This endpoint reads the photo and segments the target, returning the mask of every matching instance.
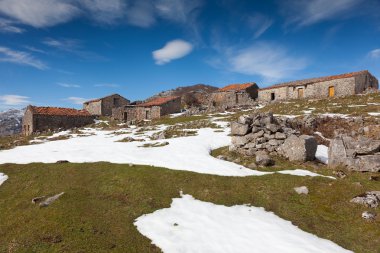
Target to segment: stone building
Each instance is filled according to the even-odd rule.
[[[30,135],[37,132],[44,132],[53,130],[64,129],[68,129],[76,127],[80,127],[94,123],[94,118],[88,111],[84,110],[79,110],[68,108],[44,107],[28,106],[25,112],[22,122],[22,133],[25,135]]]
[[[113,109],[113,119],[120,120],[131,123],[138,121],[156,119],[168,114],[177,113],[181,111],[181,97],[171,96],[169,97],[159,97],[152,100],[134,105],[127,105],[123,107]]]
[[[330,97],[341,97],[350,95],[359,94],[371,89],[378,90],[378,80],[366,70],[362,71],[349,73],[338,75],[315,78],[289,82],[275,85],[258,90],[258,101],[276,101],[306,98],[316,99]]]
[[[112,110],[115,108],[122,107],[127,105],[131,103],[130,102],[129,100],[123,97],[118,94],[114,94],[105,97],[88,101],[83,103],[83,109],[87,110],[90,114],[97,116],[112,116]]]
[[[259,88],[256,83],[246,83],[244,84],[233,84],[219,89],[215,92],[212,93],[210,98],[209,105],[210,108],[214,107],[218,108],[219,107],[227,108],[237,106],[252,105],[257,97]]]

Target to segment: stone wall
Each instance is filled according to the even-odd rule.
[[[112,116],[112,110],[115,108],[122,107],[130,104],[130,101],[121,96],[117,94],[116,94],[109,96],[96,100],[91,101],[84,103],[83,108],[89,112],[93,115],[100,116]]]
[[[355,93],[357,94],[362,93],[369,89],[371,89],[378,90],[379,88],[378,80],[372,75],[369,73],[365,73],[367,74],[362,74],[355,77],[355,84],[356,82]]]
[[[160,111],[160,116],[162,116],[175,113],[179,113],[181,110],[181,97],[179,97],[177,98],[159,106],[161,108]],[[152,111],[152,117],[156,117],[157,115],[156,116],[157,109],[153,110]]]
[[[124,121],[125,122],[129,124],[133,124],[140,121],[146,120],[150,120],[160,118],[161,114],[161,108],[158,106],[147,107],[131,106],[125,106],[127,107],[122,107],[113,109],[113,112],[112,117],[116,120]]]
[[[22,122],[22,134],[27,136],[32,134],[34,129],[33,119],[33,115],[30,109],[31,108],[27,108],[27,110],[25,112]]]
[[[98,101],[92,101],[88,103],[84,103],[83,108],[84,109],[88,111],[91,115],[95,115],[99,116],[102,115],[102,101],[100,100],[96,100]]]
[[[278,87],[280,88],[266,89],[262,89],[258,91],[258,100],[263,102],[278,101],[283,101],[288,99],[288,87]],[[274,99],[272,99],[272,96],[274,96]]]

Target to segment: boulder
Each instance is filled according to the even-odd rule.
[[[256,155],[256,164],[262,166],[270,166],[274,165],[274,160],[272,159],[271,158],[266,151],[257,151],[255,155]]]
[[[376,213],[367,211],[366,211],[362,213],[362,218],[366,220],[367,221],[374,221],[376,217]]]
[[[238,123],[243,124],[249,125],[252,124],[252,118],[251,118],[247,116],[243,115],[244,116],[240,116],[238,119]]]
[[[246,135],[249,131],[250,129],[248,124],[243,124],[236,122],[232,122],[231,125],[231,134],[234,135],[238,136],[242,136]]]
[[[314,160],[317,148],[317,143],[314,137],[305,135],[298,137],[294,135],[291,135],[290,137],[285,140],[281,147],[281,153],[291,161],[302,161],[300,162],[310,161]]]
[[[307,187],[306,186],[302,186],[300,187],[295,187],[294,190],[299,194],[303,194],[307,195],[309,192]]]
[[[267,125],[266,126],[266,130],[267,128],[270,132],[275,133],[279,131],[281,127],[275,124],[269,124]]]
[[[280,140],[285,140],[286,138],[286,134],[285,133],[277,132],[275,134],[275,139]]]
[[[241,147],[248,143],[250,139],[245,136],[232,136],[232,137],[231,141],[233,145],[237,147]]]
[[[353,198],[350,202],[359,204],[364,205],[368,207],[375,208],[379,206],[380,202],[380,191],[369,191],[371,192],[366,192]]]

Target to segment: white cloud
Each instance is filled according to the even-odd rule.
[[[351,12],[355,12],[357,7],[365,1],[361,0],[333,0],[335,1],[327,0],[289,0],[287,1],[281,1],[281,8],[283,13],[287,19],[287,24],[295,24],[300,27],[305,26],[311,25],[323,21],[330,20],[350,16]]]
[[[188,23],[190,17],[196,16],[195,10],[202,5],[203,0],[186,1],[186,0],[124,0],[32,0],[0,0],[0,13],[6,15],[14,20],[38,28],[49,27],[68,22],[76,18],[86,17],[99,23],[108,25],[123,21],[135,26],[144,27],[149,27],[153,25],[159,17],[175,22]]]
[[[80,105],[87,101],[88,101],[88,99],[79,97],[69,97],[65,99],[64,100],[69,102],[73,104]]]
[[[208,62],[215,67],[219,68],[223,68],[233,72],[249,75],[258,75],[266,82],[273,82],[285,79],[293,76],[296,72],[305,68],[309,64],[305,58],[291,56],[284,47],[281,46],[274,43],[269,43],[259,42],[249,47],[241,48],[226,47],[217,49],[222,58],[218,57]]]
[[[58,83],[59,86],[66,88],[80,88],[81,86],[76,84],[62,83]]]
[[[193,48],[192,44],[183,40],[178,39],[169,42],[162,48],[158,50],[152,52],[154,60],[155,60],[156,64],[161,65],[168,63],[173,60],[181,58],[185,56],[191,52]]]
[[[0,104],[10,106],[16,106],[25,105],[30,103],[29,98],[29,97],[17,95],[2,95],[4,96],[0,96]]]
[[[258,38],[273,25],[273,20],[266,16],[258,13],[257,13],[252,16],[248,18],[248,25],[255,31],[254,36],[255,39]]]
[[[0,18],[0,32],[9,33],[23,33],[24,31],[24,29],[20,28],[16,26],[15,27],[15,22],[5,19]]]
[[[0,0],[0,12],[10,17],[23,23],[37,28],[54,26],[55,25],[66,22],[72,19],[80,13],[80,10],[69,1],[51,0],[32,0],[34,1],[26,0]]]
[[[375,49],[369,52],[369,57],[376,59],[380,58],[380,47],[379,49]]]
[[[38,69],[43,70],[48,68],[46,64],[40,60],[36,58],[30,54],[25,52],[13,50],[6,47],[0,47],[0,62],[8,62],[22,65],[26,65],[34,67]]]
[[[105,84],[95,84],[94,87],[104,87],[113,88],[117,88],[121,86],[117,84],[107,83],[103,83]]]

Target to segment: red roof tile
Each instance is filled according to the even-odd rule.
[[[288,82],[278,84],[263,88],[259,90],[265,90],[279,88],[283,87],[296,86],[310,84],[321,82],[334,80],[339,79],[354,77],[358,75],[370,73],[366,69],[362,71],[354,72],[337,75],[327,76],[323,77],[306,79]]]
[[[159,106],[164,104],[168,102],[176,99],[180,97],[177,96],[171,96],[167,97],[159,97],[152,100],[148,101],[144,103],[138,104],[136,106],[142,107]]]
[[[254,83],[246,83],[244,84],[232,84],[219,89],[218,91],[220,92],[227,91],[241,91],[246,89],[256,84]]]
[[[45,115],[60,116],[91,116],[91,114],[86,110],[78,110],[70,108],[47,107],[42,107],[30,106],[31,110],[33,114]]]
[[[87,101],[84,102],[84,104],[95,102],[97,102],[102,100],[106,98],[112,96],[117,95],[121,96],[118,94],[113,94],[100,98],[94,99]]]

